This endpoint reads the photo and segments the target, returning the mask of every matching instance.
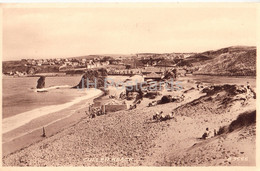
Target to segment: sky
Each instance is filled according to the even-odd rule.
[[[243,45],[256,46],[256,8],[212,8],[170,7],[157,8],[155,7],[132,7],[132,8],[112,6],[107,7],[103,7],[93,8],[89,7],[77,8],[10,8],[4,8],[2,17],[3,47],[3,60],[17,60],[25,58],[45,59],[48,58],[61,58],[94,54],[131,54],[148,52],[159,53],[186,52],[200,52],[237,45]]]

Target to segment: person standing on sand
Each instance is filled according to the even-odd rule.
[[[45,128],[43,126],[43,132],[42,137],[46,137]]]
[[[247,80],[247,84],[246,88],[247,86],[247,91],[248,93],[251,92],[251,86],[249,82]]]
[[[249,91],[251,87],[248,81],[247,82],[247,88]]]
[[[175,120],[176,123],[177,121],[177,119],[173,111],[168,115],[172,116],[170,117]]]
[[[252,92],[251,87],[248,81],[247,82],[247,87],[246,85],[247,91],[247,92],[245,100],[249,98],[250,98],[250,93]],[[245,102],[245,101],[244,100],[244,102]]]

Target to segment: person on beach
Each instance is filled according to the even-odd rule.
[[[246,85],[247,90],[248,95],[251,91],[251,87],[249,82],[247,80],[247,87]]]
[[[218,135],[217,134],[217,132],[215,128],[214,130],[214,136]]]
[[[160,113],[160,121],[164,121],[170,119],[170,115],[169,114],[165,115],[162,110]]]
[[[156,112],[155,116],[154,114],[153,116],[153,120],[158,120],[159,116],[159,112]]]
[[[162,112],[157,112],[155,113],[157,114],[153,115],[153,119],[159,121],[157,120],[161,120],[163,116],[162,115],[163,112],[161,111]]]
[[[161,116],[159,117],[163,117],[164,116],[163,111],[160,111],[159,115]]]
[[[245,103],[245,101],[251,97],[251,93],[253,92],[251,88],[250,84],[247,80],[246,91],[246,95],[245,99],[243,103]]]
[[[88,103],[89,108],[88,113],[89,115],[91,112],[91,105],[92,104]]]
[[[206,130],[204,134],[202,135],[202,139],[204,139],[204,140],[208,138],[210,133],[209,129],[207,127]]]
[[[46,137],[45,128],[43,126],[43,132],[42,137]]]
[[[247,88],[249,91],[251,87],[248,81],[247,82]]]
[[[173,111],[168,115],[172,116],[170,117],[175,120],[176,123],[177,121],[177,119]]]

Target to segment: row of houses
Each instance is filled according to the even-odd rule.
[[[74,69],[79,68],[87,69],[96,68],[103,67],[109,65],[109,64],[108,60],[107,62],[103,62],[97,61],[95,62],[91,60],[88,62],[87,62],[83,65],[72,64],[72,66],[70,63],[66,63],[66,62],[61,66],[59,67],[59,71],[65,71]]]
[[[23,76],[27,76],[27,72],[11,71],[7,73],[4,73],[11,76],[17,76],[22,77]]]
[[[141,74],[141,71],[137,69],[129,69],[117,70],[113,69],[109,69],[107,70],[109,75],[134,75]]]
[[[166,69],[163,67],[143,67],[141,68],[125,69],[107,69],[109,75],[147,75],[152,73],[161,75],[162,74],[164,73]],[[174,67],[170,67],[170,69],[172,68]],[[168,68],[169,70],[169,67]]]
[[[97,58],[89,59],[81,58],[83,59],[69,58],[64,58],[66,59],[59,58],[55,58],[53,59],[23,59],[21,60],[21,64],[25,66],[34,66],[51,65],[68,66],[77,67],[90,65],[94,65],[98,63],[105,65],[109,64],[109,61],[100,61],[103,59]]]
[[[167,59],[172,60],[178,58],[176,59],[181,59],[186,58],[194,54],[192,53],[167,53],[161,54],[145,53],[141,53],[136,55],[139,60],[143,60],[152,58],[153,59]]]

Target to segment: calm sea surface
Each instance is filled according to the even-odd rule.
[[[245,76],[236,77],[218,76],[200,75],[193,75],[191,76],[184,77],[182,78],[189,79],[193,79],[193,80],[205,83],[220,84],[229,84],[246,85],[248,81],[252,87],[255,88],[256,88],[256,77],[254,76],[249,76],[245,77]]]
[[[84,92],[76,89],[65,88],[48,90],[48,92],[42,92],[40,93],[35,91],[37,83],[38,77],[20,77],[16,78],[6,77],[3,80],[3,90],[2,94],[3,102],[3,119],[14,115],[32,110],[41,107],[52,105],[62,104],[70,101],[74,99],[79,96],[82,96]],[[70,86],[74,86],[78,84],[82,76],[75,76],[73,77],[46,77],[45,83],[46,81],[45,87],[58,86],[62,86],[66,85]]]

